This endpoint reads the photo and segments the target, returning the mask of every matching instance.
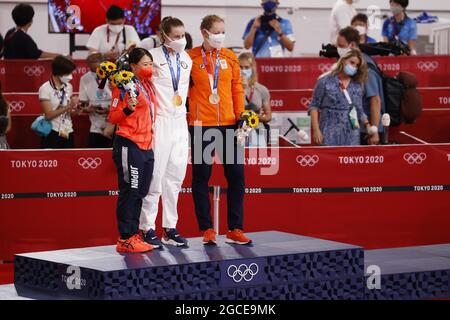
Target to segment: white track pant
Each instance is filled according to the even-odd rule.
[[[185,115],[178,118],[170,118],[159,116],[156,119],[154,129],[154,155],[155,159],[153,175],[148,195],[143,200],[142,209],[140,219],[140,230],[147,231],[151,229],[156,230],[155,223],[158,211],[159,199],[162,195],[163,214],[162,228],[175,228],[177,224],[178,218],[177,205],[179,193],[186,174],[188,160],[189,140],[189,134]]]

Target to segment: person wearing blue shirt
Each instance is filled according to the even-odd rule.
[[[251,20],[247,26],[243,36],[244,46],[247,50],[251,48],[255,57],[281,57],[285,56],[285,50],[292,52],[294,49],[295,40],[292,25],[289,20],[279,17],[276,12],[280,2],[279,0],[262,0],[261,4],[264,9],[264,14]]]
[[[369,118],[369,125],[366,127],[361,127],[360,132],[361,145],[378,145],[380,142],[380,137],[383,133],[384,129],[381,122],[381,117],[385,110],[385,103],[382,79],[379,73],[376,71],[378,67],[371,57],[363,53],[362,56],[368,66],[368,78],[364,83],[363,108],[364,112]],[[347,27],[340,31],[337,38],[337,43],[338,51],[342,57],[350,50],[359,48],[360,33],[352,27]]]
[[[409,0],[390,0],[391,11],[393,14],[393,16],[385,20],[383,25],[382,34],[385,42],[390,42],[398,40],[409,46],[412,54],[416,54],[414,48],[416,44],[417,36],[417,26],[415,21],[406,15],[406,9],[409,4]]]
[[[351,22],[351,26],[356,29],[359,33],[360,35],[360,39],[359,43],[362,44],[367,44],[376,43],[377,41],[373,38],[367,35],[368,29],[368,19],[367,15],[361,13],[354,16]]]

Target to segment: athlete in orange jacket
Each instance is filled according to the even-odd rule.
[[[227,242],[241,244],[247,244],[252,241],[243,234],[243,202],[245,190],[244,178],[243,149],[238,147],[234,133],[245,103],[239,62],[235,54],[230,50],[223,48],[223,44],[225,36],[225,25],[223,19],[215,15],[211,15],[204,18],[201,24],[201,30],[204,40],[202,46],[189,51],[193,64],[191,75],[191,87],[189,93],[189,120],[191,137],[192,169],[192,187],[195,209],[200,229],[204,232],[203,237],[203,244],[216,244],[216,233],[212,228],[211,209],[208,184],[212,168],[212,149],[218,152],[224,165],[224,170],[228,185],[227,201],[228,207],[228,225]],[[210,138],[205,138],[210,135],[214,136],[212,143]],[[213,143],[214,149],[208,146]],[[208,147],[209,153],[204,152]]]
[[[118,126],[113,146],[113,158],[118,171],[118,178],[119,194],[116,211],[120,236],[115,249],[120,253],[140,253],[152,250],[153,246],[143,241],[139,234],[139,221],[143,199],[148,193],[153,172],[154,156],[152,148],[153,138],[153,125],[156,112],[156,100],[150,81],[152,73],[152,56],[146,49],[136,48],[129,53],[129,61],[131,68],[137,79],[135,85],[137,97],[134,97],[122,89],[114,88],[109,117],[109,121]]]

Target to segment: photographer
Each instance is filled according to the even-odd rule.
[[[261,4],[264,9],[264,14],[251,20],[247,26],[243,36],[245,50],[252,48],[253,53],[257,58],[264,57],[284,57],[286,48],[290,52],[294,51],[295,40],[291,23],[289,20],[279,17],[276,12],[280,2],[279,0],[262,0]]]

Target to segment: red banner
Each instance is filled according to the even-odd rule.
[[[450,242],[450,203],[448,199],[450,188],[450,145],[430,145],[426,146],[404,146],[339,148],[263,149],[250,149],[246,158],[246,176],[245,223],[247,231],[278,230],[355,244],[370,248],[407,246]],[[11,260],[14,253],[111,244],[116,240],[115,206],[117,193],[116,172],[111,157],[111,150],[67,150],[63,151],[0,151],[0,163],[2,178],[0,184],[0,260]],[[189,166],[179,204],[180,212],[179,229],[187,236],[199,236],[191,193],[191,171]],[[220,203],[220,228],[222,234],[226,232],[226,196],[223,192]],[[215,165],[210,185],[219,185],[226,188],[223,170]]]

